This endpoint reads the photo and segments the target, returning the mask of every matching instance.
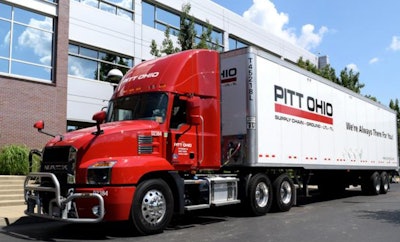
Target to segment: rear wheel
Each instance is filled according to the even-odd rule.
[[[286,212],[284,211],[289,211],[294,204],[295,202],[295,187],[293,182],[291,178],[285,173],[286,174],[282,174],[278,177],[277,177],[273,183],[274,197],[274,202],[273,206],[277,211]]]
[[[162,233],[172,219],[174,203],[172,193],[166,182],[161,179],[150,179],[139,184],[136,190],[133,201],[131,213],[132,214],[131,219],[137,231],[141,234],[149,234]]]
[[[387,173],[387,171],[386,173],[385,171],[381,173],[380,178],[381,182],[380,191],[381,194],[386,194],[388,192],[390,184],[389,186],[389,177]]]
[[[380,194],[381,188],[381,177],[378,172],[373,172],[369,177],[367,176],[363,184],[362,185],[362,191],[367,194],[373,195],[377,195]]]
[[[259,173],[250,178],[248,185],[247,208],[251,214],[257,216],[264,215],[269,212],[270,208],[271,208],[273,195],[272,194],[272,187],[271,183],[269,179],[264,173]]]

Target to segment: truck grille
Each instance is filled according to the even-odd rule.
[[[71,184],[75,183],[75,169],[76,161],[77,149],[71,146],[58,146],[53,147],[46,147],[43,153],[42,158],[41,171],[55,174],[59,181],[61,188],[67,184]]]
[[[153,137],[150,135],[138,135],[138,154],[152,154],[153,150]]]

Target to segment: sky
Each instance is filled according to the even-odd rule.
[[[359,81],[366,85],[361,90],[361,94],[374,96],[385,106],[389,105],[390,100],[400,99],[400,0],[387,0],[383,1],[373,0],[329,0],[226,0],[211,0],[218,4],[242,16],[248,20],[262,27],[267,32],[274,34],[315,54],[329,57],[330,65],[336,70],[336,77],[346,67],[360,73]]]

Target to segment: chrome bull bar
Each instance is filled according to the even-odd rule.
[[[24,211],[26,215],[45,218],[49,219],[73,222],[79,222],[94,223],[102,221],[105,215],[104,200],[100,194],[94,193],[74,193],[71,191],[67,197],[62,197],[60,194],[60,185],[58,179],[53,173],[37,172],[32,172],[25,177],[24,187],[25,201],[27,205],[27,210]],[[73,200],[82,199],[88,199],[90,198],[94,198],[98,200],[98,210],[96,214],[96,218],[78,218],[76,208],[74,207]],[[49,192],[54,193],[54,198],[49,201],[48,213],[44,213],[43,208],[44,204],[43,204],[40,196],[40,192]],[[41,186],[39,181],[43,178],[50,178],[54,186],[52,187]],[[72,217],[70,216],[71,212],[76,216]]]

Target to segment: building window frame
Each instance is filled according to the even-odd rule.
[[[124,74],[130,69],[134,66],[134,57],[132,57],[117,53],[77,43],[70,42],[68,52],[68,75],[75,76],[82,78],[108,82],[106,78],[108,71],[115,68],[120,70]],[[81,65],[93,66],[90,68],[86,68]],[[82,71],[88,71],[85,75]],[[111,61],[107,59],[113,59]],[[120,64],[125,63],[127,64]]]
[[[142,20],[142,24],[159,30],[164,32],[168,26],[170,29],[170,33],[175,36],[179,36],[180,26],[180,12],[172,10],[164,6],[148,1],[142,1],[142,14],[143,18]],[[215,46],[217,45],[219,50],[224,50],[224,43],[223,39],[224,31],[220,30],[217,28],[211,25],[212,29],[211,42],[207,41],[208,44]],[[195,40],[197,44],[200,41],[202,32],[207,29],[207,23],[201,21],[195,18],[194,20],[196,35]],[[177,20],[177,24],[167,20],[169,18],[165,16],[169,14],[171,19],[176,16]],[[163,12],[163,19],[159,18],[159,12]],[[151,11],[153,13],[147,13],[147,11]],[[145,14],[147,19],[144,20]]]
[[[244,41],[241,39],[233,35],[229,35],[229,40],[228,38],[229,46],[229,50],[232,50],[249,46],[251,45],[248,42]]]
[[[2,40],[2,46],[0,46],[0,74],[8,76],[37,81],[54,83],[55,55],[55,44],[56,22],[54,17],[34,10],[11,4],[1,2],[0,5],[4,12],[0,15],[0,26],[3,26],[0,31],[0,37]]]
[[[109,13],[135,21],[135,0],[130,0],[130,6],[126,6],[120,5],[125,1],[109,0],[89,0],[91,1],[83,0],[73,0],[81,3],[101,10]]]

